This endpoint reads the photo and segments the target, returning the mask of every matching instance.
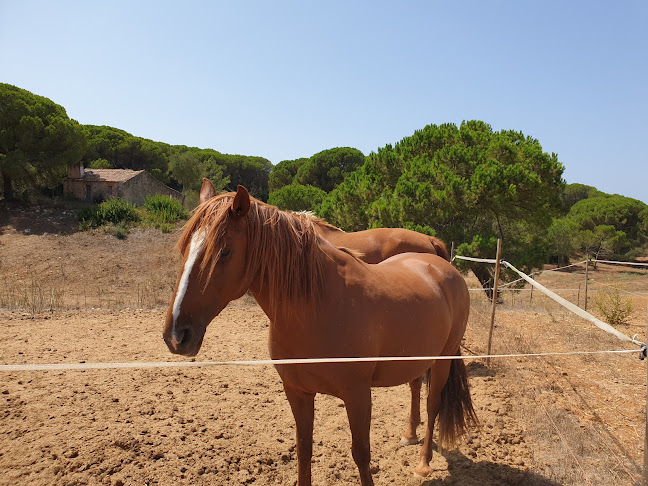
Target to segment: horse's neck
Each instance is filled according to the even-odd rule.
[[[251,283],[250,291],[259,305],[271,321],[271,326],[284,326],[302,322],[304,318],[310,321],[309,315],[317,312],[317,307],[321,302],[308,302],[304,301],[296,302],[273,302],[269,279],[265,278],[262,280],[260,276],[256,276]],[[320,244],[322,251],[327,255],[323,260],[323,277],[325,281],[325,290],[328,295],[335,289],[344,285],[344,274],[351,267],[365,265],[353,255],[336,247],[324,239]]]
[[[258,304],[271,321],[275,320],[274,309],[270,300],[269,283],[267,282],[261,282],[260,276],[253,280],[249,290]]]

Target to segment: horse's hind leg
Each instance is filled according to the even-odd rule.
[[[296,425],[298,469],[298,486],[311,486],[311,464],[313,440],[314,406],[314,394],[305,393],[290,387],[284,385],[284,389],[292,410]]]
[[[424,378],[420,377],[409,383],[411,394],[411,404],[409,421],[408,425],[401,438],[401,443],[405,445],[412,445],[418,443],[418,438],[416,430],[421,423],[420,416],[420,395],[423,379]]]
[[[448,379],[451,364],[451,360],[436,360],[432,366],[428,383],[427,410],[427,419],[425,439],[421,450],[419,463],[414,471],[418,474],[424,476],[431,474],[432,470],[428,464],[432,458],[432,452],[434,425],[441,406],[441,394]]]

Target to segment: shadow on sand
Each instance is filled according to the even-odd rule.
[[[507,465],[484,460],[476,461],[455,450],[441,453],[448,463],[447,470],[449,476],[442,479],[421,479],[421,486],[457,485],[466,486],[508,486],[512,485],[537,486],[560,486],[561,483],[546,478],[534,472],[520,469]],[[471,361],[466,364],[467,371],[470,377],[492,377],[496,376],[496,371],[479,361]],[[435,453],[438,454],[438,449],[434,445]]]
[[[448,462],[448,476],[443,479],[422,480],[421,486],[455,485],[468,486],[508,486],[512,485],[529,486],[560,486],[561,483],[548,479],[530,471],[521,470],[510,466],[486,461],[476,462],[457,451],[442,454]]]

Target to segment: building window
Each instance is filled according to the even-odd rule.
[[[91,185],[85,185],[85,200],[89,202],[91,201]]]

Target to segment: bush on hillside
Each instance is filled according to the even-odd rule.
[[[101,203],[98,208],[98,214],[102,223],[111,223],[115,224],[133,222],[137,221],[139,218],[135,205],[120,198],[113,198]]]
[[[172,231],[178,221],[186,219],[188,215],[181,202],[167,196],[159,195],[151,195],[146,198],[142,207],[138,208],[133,204],[118,198],[113,198],[99,204],[83,208],[77,215],[81,230],[108,226],[116,237],[122,239],[126,237],[130,224],[139,222],[145,226],[152,226],[166,232]]]
[[[623,324],[632,313],[633,309],[632,301],[621,297],[619,289],[615,287],[608,289],[603,289],[597,294],[594,300],[595,306],[606,322],[612,325]]]
[[[167,196],[155,194],[157,195],[150,195],[146,197],[143,206],[156,221],[163,223],[174,223],[180,220],[188,217],[188,215],[180,201]]]
[[[81,229],[95,228],[106,224],[123,225],[127,223],[135,222],[139,220],[139,216],[135,205],[119,198],[112,198],[98,205],[84,208],[77,214],[77,218],[80,223]]]

